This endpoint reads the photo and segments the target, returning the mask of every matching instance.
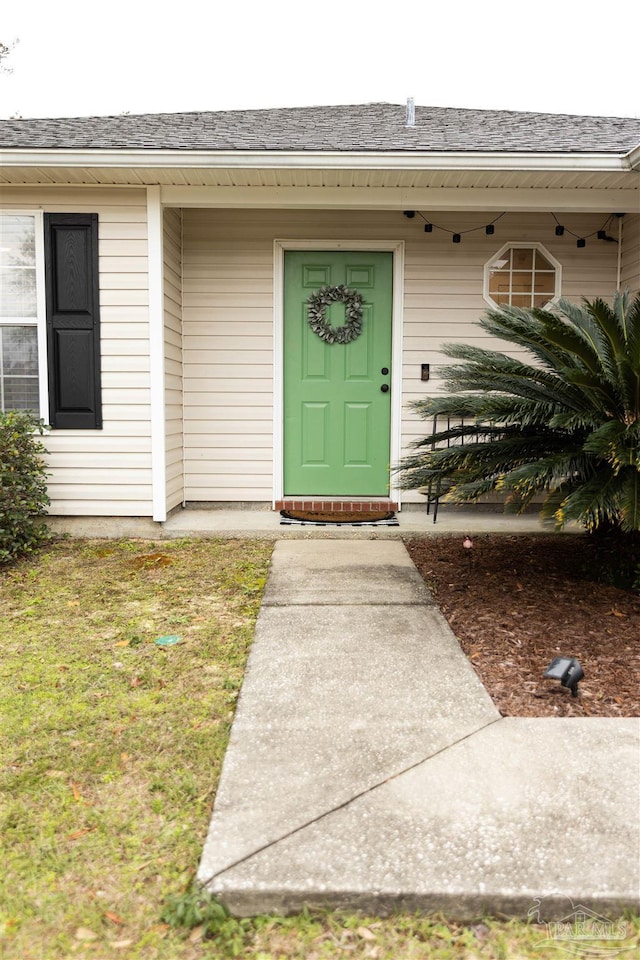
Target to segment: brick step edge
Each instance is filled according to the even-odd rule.
[[[343,499],[312,499],[289,498],[276,501],[275,510],[300,511],[317,511],[338,513],[371,512],[390,512],[398,510],[398,503],[385,499],[349,500]]]

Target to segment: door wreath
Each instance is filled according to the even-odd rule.
[[[362,330],[363,296],[355,290],[348,288],[344,285],[324,286],[310,295],[307,300],[307,318],[310,327],[317,336],[328,344],[340,343],[345,344],[352,342],[358,338]],[[326,318],[326,309],[333,302],[342,302],[345,306],[345,325],[338,327],[333,327]]]

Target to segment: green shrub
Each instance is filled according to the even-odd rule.
[[[43,456],[47,451],[36,435],[43,433],[43,422],[38,420],[31,414],[23,412],[0,412],[0,564],[8,562],[20,555],[32,551],[49,538],[50,534],[43,520],[49,500],[46,488],[46,468]]]

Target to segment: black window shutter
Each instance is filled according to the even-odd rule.
[[[98,281],[98,214],[45,214],[45,264],[50,426],[63,429],[96,429],[102,427],[100,364],[99,288]]]

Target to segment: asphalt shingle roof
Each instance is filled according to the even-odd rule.
[[[383,103],[361,105],[290,108],[237,111],[131,115],[51,119],[20,119],[0,121],[0,149],[112,149],[233,151],[422,152],[624,153],[640,143],[640,119],[595,117],[415,106],[415,126],[406,127],[406,106]]]

